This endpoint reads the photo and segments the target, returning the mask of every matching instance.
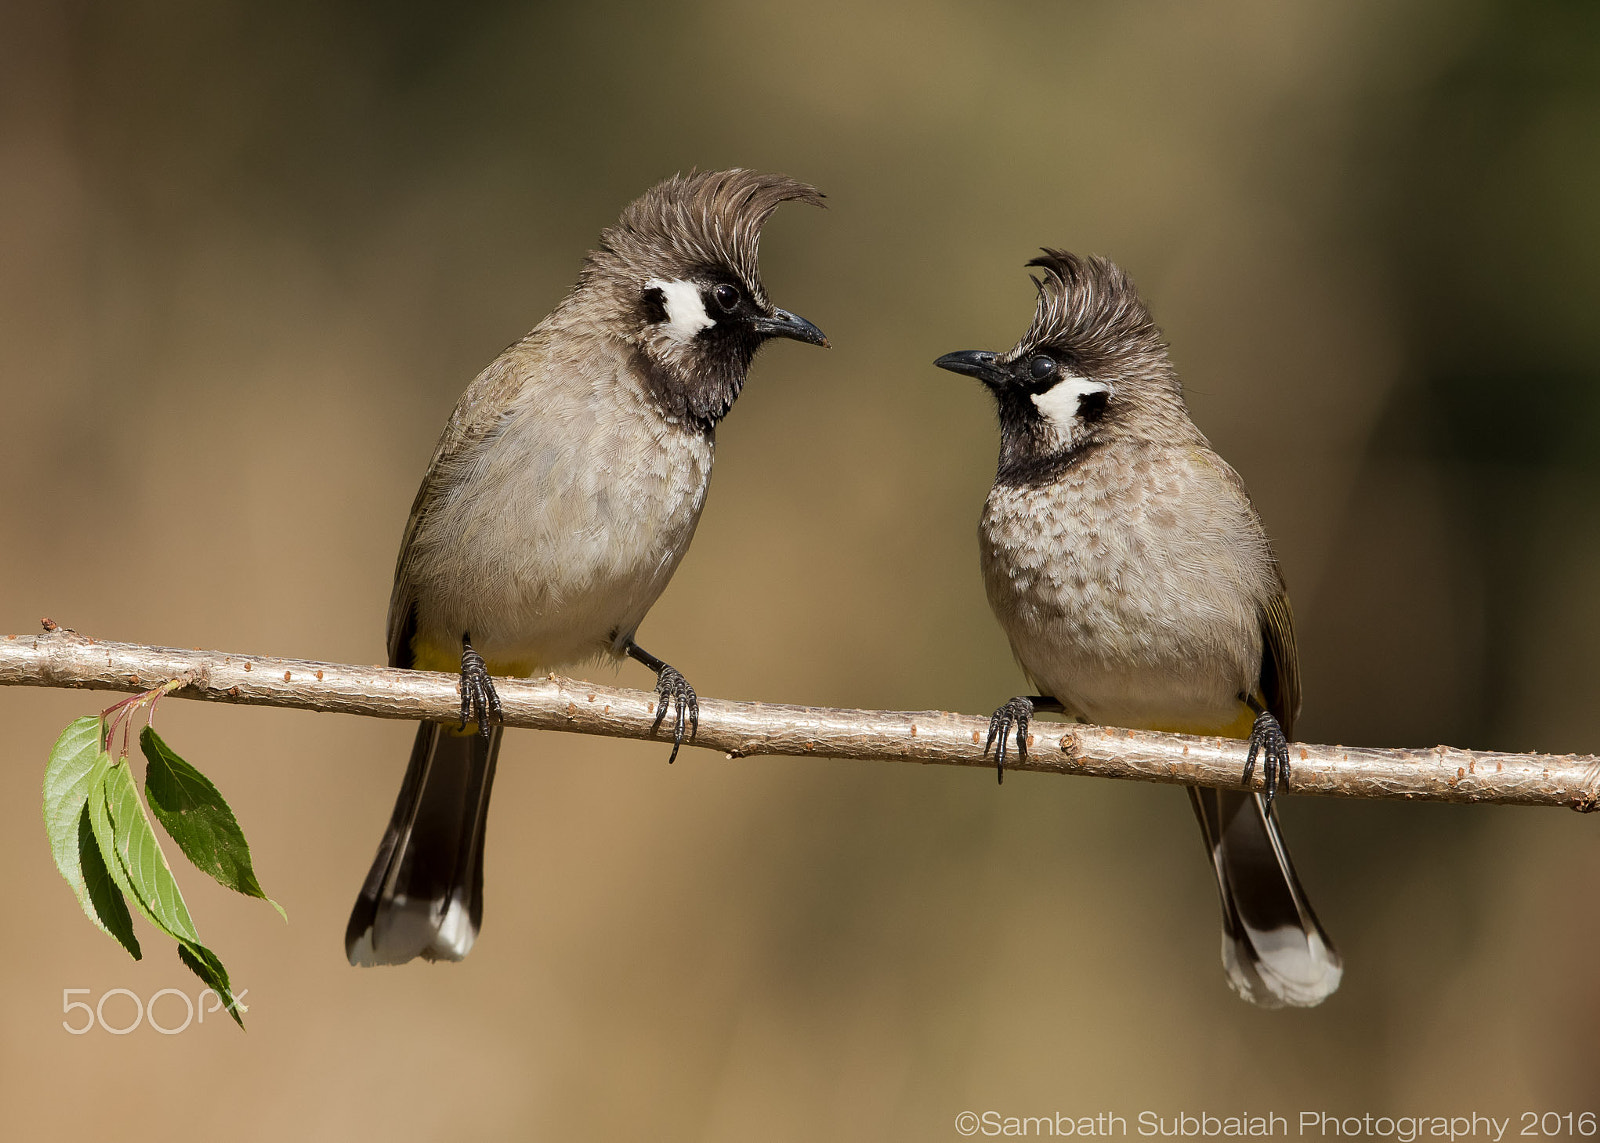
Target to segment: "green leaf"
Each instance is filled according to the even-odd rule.
[[[141,803],[128,765],[123,761],[110,766],[99,776],[96,788],[103,802],[112,834],[112,854],[107,855],[107,865],[119,864],[133,894],[151,922],[176,939],[199,943],[199,937],[180,891]],[[95,830],[103,852],[106,847],[101,828]],[[92,810],[96,791],[91,791]]]
[[[133,901],[146,920],[178,941],[180,960],[223,997],[231,1016],[243,1027],[229,979],[221,960],[201,942],[185,903],[140,800],[129,767],[123,762],[112,763],[109,755],[102,753],[93,773],[88,805],[94,835],[114,881]]]
[[[75,720],[68,725],[51,750],[45,774],[43,789],[43,816],[53,854],[59,869],[81,898],[83,894],[83,879],[76,861],[78,813],[87,802],[89,777],[100,749],[100,720],[96,717],[83,717]]]
[[[141,955],[125,900],[109,876],[90,829],[87,806],[93,770],[100,753],[100,718],[84,717],[70,723],[51,750],[43,785],[43,816],[55,862],[91,921],[121,943],[136,961]]]
[[[99,755],[90,779],[91,787],[86,809],[90,820],[91,830],[105,868],[119,890],[134,906],[147,922],[158,929],[163,929],[162,924],[151,912],[136,890],[127,872],[125,864],[118,856],[118,847],[105,789],[107,774],[122,765],[114,762],[110,755],[102,751]]]
[[[124,946],[136,961],[143,958],[134,930],[125,897],[108,869],[103,855],[94,837],[88,808],[86,803],[79,816],[78,843],[81,865],[89,900],[97,914],[91,917]]]
[[[244,1026],[241,1013],[248,1008],[234,996],[226,970],[219,958],[205,946],[181,941],[178,947],[179,959],[209,987],[216,991],[224,999],[225,1009],[242,1030]]]
[[[254,875],[248,843],[231,810],[217,788],[201,772],[173,752],[150,726],[146,726],[140,734],[140,746],[147,759],[145,790],[151,811],[193,864],[227,888],[268,901],[287,922],[285,910],[265,894]]]

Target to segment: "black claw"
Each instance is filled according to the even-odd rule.
[[[461,673],[461,700],[460,717],[462,731],[470,723],[476,723],[479,736],[489,738],[491,721],[499,722],[504,718],[501,704],[484,661],[479,653],[464,639]]]
[[[1025,762],[1027,757],[1027,741],[1029,728],[1034,712],[1034,705],[1031,699],[1019,695],[1000,707],[992,715],[983,753],[987,755],[989,748],[999,742],[996,755],[997,771],[997,782],[1003,783],[1007,744],[1014,726],[1017,754],[1020,761]]]
[[[1253,724],[1244,772],[1244,782],[1249,785],[1258,755],[1263,759],[1264,798],[1266,806],[1269,811],[1280,782],[1286,785],[1290,775],[1291,764],[1288,743],[1279,723],[1270,712],[1262,711],[1257,716]]]
[[[656,690],[659,700],[656,715],[652,729],[658,729],[665,718],[670,703],[673,710],[673,748],[669,757],[669,764],[673,763],[686,738],[692,742],[698,731],[698,701],[696,693],[681,674],[670,666],[663,664],[659,672]]]

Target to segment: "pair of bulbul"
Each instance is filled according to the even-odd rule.
[[[548,317],[483,371],[457,403],[414,502],[398,561],[387,623],[390,665],[461,673],[461,724],[422,723],[386,835],[350,919],[345,944],[352,964],[464,958],[480,929],[485,821],[501,731],[491,675],[528,675],[602,656],[631,657],[657,674],[658,723],[672,711],[674,754],[698,722],[695,693],[681,674],[636,644],[635,632],[690,545],[711,476],[716,428],[738,398],[757,348],[774,337],[827,346],[819,328],[771,303],[758,275],[758,236],[783,201],[822,203],[817,189],[783,176],[736,169],[669,178],[628,206],[586,259],[574,288]],[[993,715],[989,739],[1002,771],[1010,738],[1022,753],[1036,708],[1116,726],[1250,737],[1246,780],[1260,751],[1266,792],[1189,790],[1215,869],[1223,910],[1222,958],[1233,988],[1258,1005],[1316,1005],[1338,986],[1342,964],[1302,893],[1276,824],[1271,794],[1290,766],[1286,742],[1301,700],[1291,611],[1277,562],[1243,484],[1190,420],[1165,343],[1129,279],[1109,261],[1046,250],[1034,323],[1012,351],[950,353],[935,364],[980,379],[997,399],[1001,437],[998,472],[980,523],[981,559],[990,603],[1039,696],[1013,698]]]

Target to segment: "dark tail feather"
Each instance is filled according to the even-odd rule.
[[[480,928],[482,913],[482,866],[486,817],[501,735],[500,727],[493,727],[487,740],[476,733],[462,735],[439,723],[420,724],[409,765],[389,825],[348,923],[344,945],[351,965],[401,964],[420,956],[428,960],[462,960],[471,948]]]
[[[1223,913],[1222,958],[1231,985],[1244,999],[1264,1007],[1310,1007],[1319,1004],[1336,990],[1342,977],[1342,959],[1321,926],[1300,885],[1275,821],[1258,794],[1190,787],[1189,791],[1217,876]]]

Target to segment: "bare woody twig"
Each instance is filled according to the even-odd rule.
[[[461,704],[453,675],[97,641],[57,628],[40,635],[0,638],[0,684],[138,692],[172,679],[185,679],[176,697],[412,720],[455,721]],[[1419,750],[1333,747],[1293,743],[1291,793],[1350,797],[1566,806],[1586,813],[1600,807],[1600,757],[1497,753],[1441,747]],[[821,708],[702,699],[696,744],[735,756],[780,755],[991,766],[983,751],[988,719],[943,712],[900,712]],[[1246,746],[1239,741],[1036,721],[1026,762],[1007,763],[1016,769],[1240,789]],[[668,741],[671,719],[655,729],[655,695],[553,677],[496,680],[507,726]]]

